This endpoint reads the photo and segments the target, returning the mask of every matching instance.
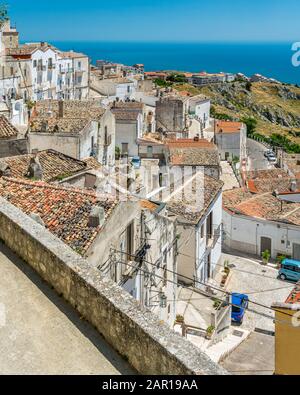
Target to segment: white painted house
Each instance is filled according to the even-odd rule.
[[[188,285],[192,284],[199,288],[205,284],[213,277],[221,258],[222,232],[222,191],[223,183],[220,181],[205,175],[203,169],[199,168],[195,175],[183,178],[175,174],[167,190],[162,190],[156,197],[166,203],[169,217],[177,220],[178,247],[178,279]]]
[[[80,160],[92,156],[96,158],[101,164],[108,165],[114,165],[115,161],[115,117],[109,109],[104,109],[98,106],[96,102],[82,101],[57,101],[46,101],[37,103],[32,115],[30,126],[30,130],[28,135],[30,152],[41,151],[49,149],[53,149],[64,154]]]
[[[300,261],[300,203],[285,200],[284,194],[276,196],[274,193],[269,192],[265,193],[253,194],[240,189],[224,192],[223,214],[224,236],[224,243],[227,248],[258,256],[261,256],[263,252],[267,250],[271,253],[271,257],[275,259],[280,255],[288,256]],[[291,192],[288,192],[286,197],[290,199]]]

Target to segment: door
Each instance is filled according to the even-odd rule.
[[[300,261],[300,244],[298,244],[294,243],[293,246],[293,259],[296,260]]]
[[[272,252],[272,240],[270,238],[266,237],[261,237],[261,255],[264,251],[268,250],[271,254]]]

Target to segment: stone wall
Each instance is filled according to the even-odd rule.
[[[131,296],[110,280],[103,277],[97,269],[93,268],[83,259],[53,235],[5,200],[0,199],[0,238],[5,242],[7,246],[31,266],[88,321],[92,324],[107,341],[139,372],[143,374],[197,374],[201,375],[226,374],[224,370],[213,362],[210,358],[201,352],[193,345],[170,330],[168,326],[162,323],[149,311],[140,307],[138,303]]]
[[[12,139],[10,140],[0,139],[0,158],[2,158],[20,155],[27,154],[28,152],[27,140],[25,139]]]

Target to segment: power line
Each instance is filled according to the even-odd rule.
[[[232,293],[216,287],[211,285],[189,277],[179,274],[178,273],[168,269],[163,269],[167,272],[169,272],[174,275],[179,276],[193,282],[194,283],[199,283],[199,284],[210,288],[227,295],[228,296],[232,296],[233,294]],[[248,302],[263,308],[274,311],[274,312],[278,312],[282,314],[291,317],[294,316],[290,314],[285,312],[280,311],[270,306],[267,306],[260,303],[249,300]],[[115,249],[111,249],[114,251],[118,253],[127,255],[128,256],[135,257],[135,255],[126,253]],[[143,262],[148,263],[148,264],[157,268],[157,266],[149,261],[143,260]],[[166,281],[164,278],[162,280]],[[176,285],[178,285],[177,282]]]
[[[158,278],[159,278],[165,282],[166,281],[173,284],[178,285],[177,283],[171,280],[166,279],[158,275],[145,270],[146,269],[139,268],[126,262],[119,261],[121,264],[134,268],[135,270],[139,270],[145,273],[150,276],[153,275]],[[294,326],[288,321],[282,320],[277,319],[267,315],[254,310],[251,310],[254,314],[265,317],[271,319],[275,322],[282,323],[286,325],[288,325],[296,329],[299,329]],[[224,300],[223,300],[218,297],[214,296],[212,297],[208,295],[206,298],[212,298],[219,302],[224,303]],[[240,305],[236,305],[231,302],[226,302],[227,306],[229,306],[236,307],[240,309]],[[279,312],[290,317],[294,316],[289,314],[281,311],[278,311]],[[183,286],[183,288],[191,290],[187,286]],[[277,311],[278,310],[271,309],[273,308],[265,307],[271,310]],[[149,306],[152,307],[158,307],[159,305],[155,306]],[[178,300],[173,300],[176,301]]]

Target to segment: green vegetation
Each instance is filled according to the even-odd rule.
[[[251,117],[243,117],[239,120],[248,126],[247,127],[247,135],[249,136],[253,135],[256,131],[257,125],[257,120],[255,118]]]
[[[269,250],[265,250],[262,254],[263,263],[266,264],[270,261],[271,255]]]
[[[233,117],[232,117],[225,113],[219,113],[217,112],[215,107],[213,106],[211,106],[211,116],[216,119],[220,120],[233,121]]]
[[[159,87],[171,87],[172,85],[172,83],[159,78],[158,78],[154,80],[155,85],[157,85]]]
[[[116,146],[115,149],[115,154],[116,160],[119,160],[121,156],[121,151],[120,147]]]
[[[180,83],[182,84],[187,82],[187,81],[186,77],[182,74],[178,74],[174,73],[172,74],[167,77],[167,81],[174,83]]]

